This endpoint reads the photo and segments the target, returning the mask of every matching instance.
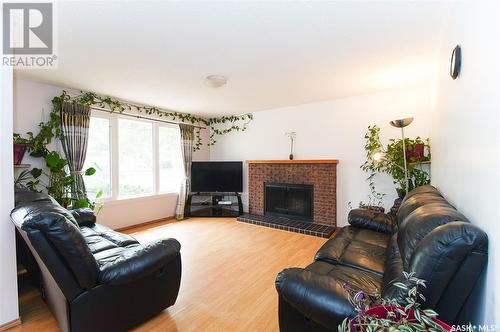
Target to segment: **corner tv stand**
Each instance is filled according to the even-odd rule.
[[[212,193],[200,192],[190,193],[188,196],[185,208],[185,215],[192,217],[236,217],[243,214],[243,207],[240,194],[236,192],[228,193],[216,192]]]

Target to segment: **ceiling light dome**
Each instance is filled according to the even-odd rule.
[[[220,75],[210,75],[206,77],[206,82],[210,87],[217,88],[221,87],[225,85],[226,85],[228,80],[226,76]]]

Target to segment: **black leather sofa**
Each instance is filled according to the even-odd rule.
[[[181,276],[181,267],[180,244],[176,239],[161,239],[145,244],[141,244],[131,236],[116,232],[104,226],[95,223],[96,219],[91,210],[85,209],[68,211],[62,207],[52,198],[45,194],[26,191],[16,191],[16,206],[10,215],[17,229],[37,262],[40,271],[42,290],[42,295],[55,317],[61,330],[77,332],[84,331],[124,331],[146,320],[175,303],[179,291]]]
[[[392,284],[403,281],[402,271],[416,271],[416,276],[427,281],[427,286],[422,293],[427,298],[423,306],[437,311],[441,320],[450,324],[467,323],[473,319],[475,304],[471,302],[472,294],[478,291],[478,280],[487,263],[488,238],[486,234],[448,203],[433,186],[422,186],[407,194],[396,216],[365,210],[352,210],[349,215],[350,226],[344,227],[322,246],[315,256],[314,262],[305,268],[288,268],[279,273],[276,280],[276,286],[279,296],[279,325],[281,331],[335,331],[345,317],[355,315],[355,311],[349,302],[343,286],[346,282],[354,289],[370,292],[378,290],[384,298],[402,298],[401,290]]]

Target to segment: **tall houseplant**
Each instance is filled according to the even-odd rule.
[[[388,144],[384,147],[380,140],[380,128],[375,125],[368,127],[368,131],[365,135],[365,141],[366,161],[361,165],[361,169],[369,174],[368,180],[372,194],[377,193],[374,187],[374,176],[378,173],[385,173],[391,176],[396,187],[398,197],[403,198],[405,194],[405,182],[403,144],[402,139],[390,139]],[[430,183],[430,177],[428,172],[420,168],[418,164],[412,163],[413,160],[408,160],[408,189],[409,191],[417,187]],[[419,161],[430,161],[430,145],[428,139],[424,140],[418,136],[415,139],[405,138],[405,144],[407,151],[413,151],[417,145],[423,145],[427,153]]]
[[[70,176],[67,164],[67,160],[60,155],[58,151],[53,151],[49,150],[49,146],[53,139],[61,139],[60,118],[56,102],[54,108],[50,114],[48,121],[39,123],[39,133],[28,132],[25,137],[19,134],[14,134],[14,141],[21,142],[26,145],[30,156],[36,158],[41,158],[45,161],[46,170],[34,168],[20,172],[14,182],[15,186],[34,191],[42,191],[46,192],[50,195],[64,207],[79,208],[84,207],[99,208],[102,206],[96,206],[95,202],[88,199],[83,199],[75,201],[70,198],[70,188],[74,178]],[[91,167],[85,170],[85,175],[90,176],[96,172],[95,168]],[[98,193],[97,198],[102,194]]]

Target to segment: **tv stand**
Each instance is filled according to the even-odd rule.
[[[185,208],[185,215],[192,217],[236,217],[243,214],[243,207],[240,194],[236,192],[230,193],[202,193],[198,192],[196,193],[190,193],[188,196]]]

